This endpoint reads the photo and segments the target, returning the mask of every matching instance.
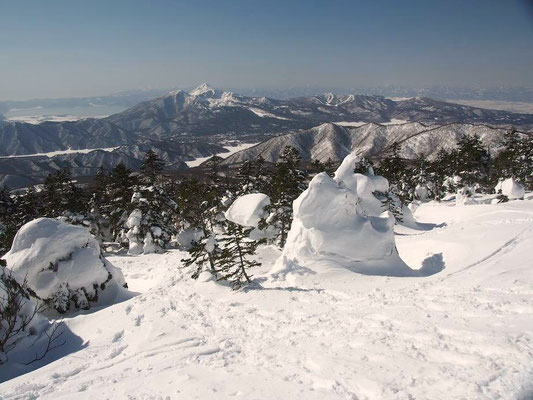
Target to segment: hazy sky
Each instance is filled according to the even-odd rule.
[[[83,0],[0,0],[0,100],[48,97],[68,97],[101,95],[134,88],[159,88],[192,86],[205,81],[216,86],[238,88],[277,88],[285,86],[353,87],[394,84],[407,86],[440,85],[493,87],[498,86],[533,86],[533,6],[531,0],[387,0],[318,1],[306,0],[258,1],[191,0],[187,1]]]

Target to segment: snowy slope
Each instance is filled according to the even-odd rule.
[[[533,366],[533,269],[531,258],[533,239],[533,196],[529,193],[528,200],[492,205],[454,206],[452,202],[423,204],[414,214],[420,221],[447,225],[425,232],[403,229],[395,236],[400,255],[412,268],[418,268],[428,256],[442,252],[445,270],[427,278],[400,278],[361,275],[345,270],[292,286],[269,280],[269,271],[279,252],[266,246],[260,254],[264,264],[253,273],[264,289],[236,292],[215,283],[189,280],[189,272],[180,268],[181,252],[133,257],[108,257],[111,262],[122,269],[131,290],[141,292],[135,298],[97,312],[76,316],[65,321],[69,329],[87,344],[82,349],[31,373],[0,384],[0,397],[7,399],[92,399],[96,398],[167,399],[503,399],[531,398]]]

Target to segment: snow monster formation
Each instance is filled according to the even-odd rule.
[[[71,312],[81,309],[88,309],[92,306],[109,305],[129,297],[129,292],[125,289],[126,285],[122,272],[103,257],[97,240],[82,227],[71,225],[49,218],[39,218],[24,225],[15,236],[11,250],[4,257],[9,268],[19,277],[25,278],[29,289],[33,291],[37,300],[45,305],[46,309],[44,313],[50,316]]]
[[[313,178],[308,187],[293,203],[293,220],[284,250],[271,272],[274,280],[285,280],[292,276],[331,272],[347,269],[360,274],[404,277],[411,276],[422,276],[437,272],[433,263],[420,270],[414,270],[408,267],[399,256],[396,248],[393,228],[395,221],[394,216],[388,211],[383,212],[383,204],[374,196],[375,192],[388,193],[388,181],[383,177],[373,175],[372,171],[366,174],[354,173],[355,166],[360,159],[353,153],[346,157],[332,179],[327,173],[320,173]]]

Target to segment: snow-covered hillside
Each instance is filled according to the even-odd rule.
[[[76,346],[79,350],[28,374],[17,377],[0,385],[0,397],[7,399],[92,399],[96,398],[171,399],[524,399],[533,396],[533,264],[530,257],[533,240],[533,195],[526,193],[526,200],[497,204],[455,206],[453,202],[427,203],[416,209],[415,217],[421,222],[446,224],[428,231],[417,231],[400,226],[395,234],[399,255],[412,268],[419,268],[442,252],[443,271],[428,277],[406,277],[368,276],[341,269],[291,282],[272,280],[270,271],[280,252],[271,247],[262,247],[259,257],[264,264],[252,272],[262,287],[236,292],[212,281],[189,279],[190,271],[179,268],[186,253],[178,251],[134,257],[120,256],[108,257],[112,264],[121,268],[131,291],[140,293],[132,299],[95,312],[83,312],[65,320],[66,327],[84,344]]]

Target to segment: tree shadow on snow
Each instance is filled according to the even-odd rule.
[[[73,353],[77,352],[88,346],[88,342],[83,342],[82,338],[72,332],[67,325],[61,322],[54,323],[48,323],[47,328],[42,330],[39,336],[30,335],[22,339],[12,351],[8,353],[8,361],[0,366],[0,383],[33,371]],[[48,335],[55,339],[51,343]],[[77,371],[69,373],[72,375],[81,372]],[[54,334],[54,327],[59,324],[57,328]]]
[[[323,292],[323,289],[311,288],[309,289],[292,286],[288,287],[264,287],[260,284],[268,279],[263,277],[256,279],[250,284],[242,288],[242,292],[247,292],[256,290],[269,291],[276,291],[299,292],[314,292],[319,293]]]

